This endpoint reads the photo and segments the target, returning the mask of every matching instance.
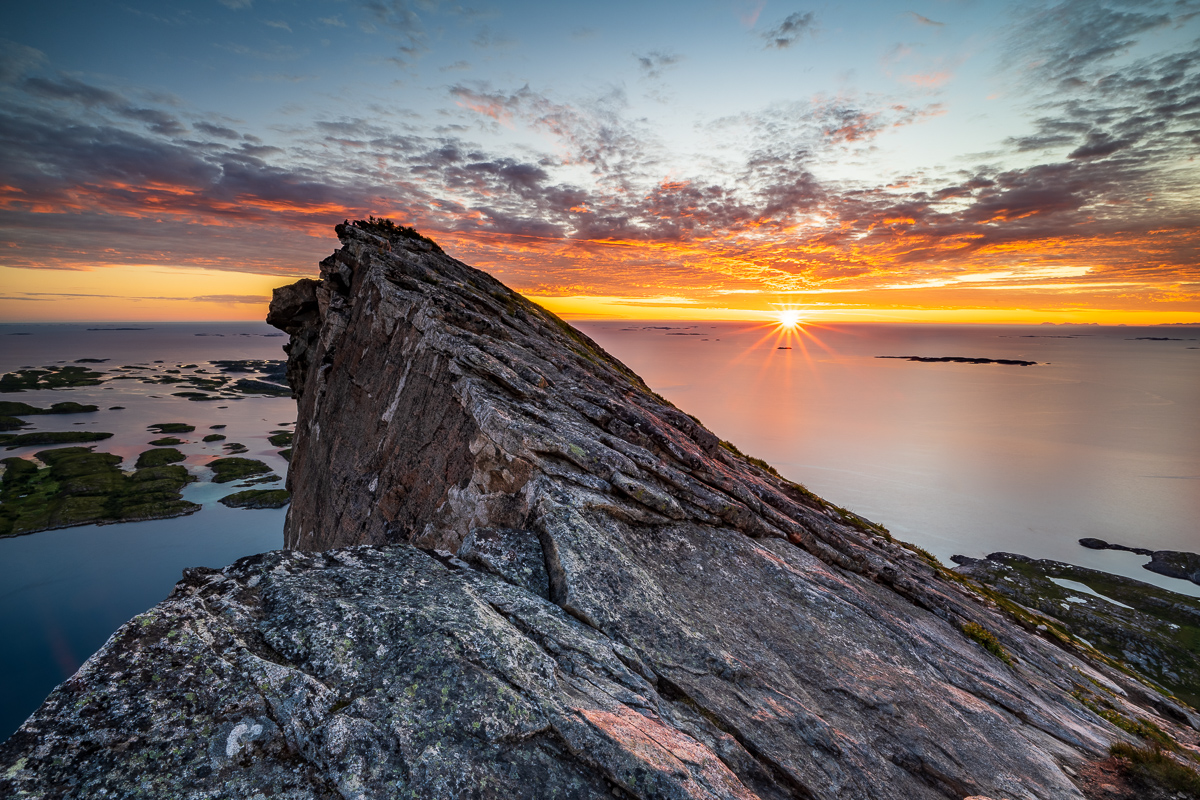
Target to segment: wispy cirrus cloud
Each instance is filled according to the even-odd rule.
[[[932,27],[944,27],[945,23],[941,22],[935,21],[927,17],[915,12],[908,12],[908,15],[919,24]]]

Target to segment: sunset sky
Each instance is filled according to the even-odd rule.
[[[772,0],[694,0],[690,2],[481,2],[467,6],[433,0],[153,0],[3,4],[0,19],[0,320],[262,319],[270,288],[316,273],[316,262],[337,247],[331,225],[371,214],[414,225],[457,256],[567,317],[755,318],[792,308],[819,320],[1159,323],[1200,320],[1200,0],[1019,2],[936,0],[810,4]]]

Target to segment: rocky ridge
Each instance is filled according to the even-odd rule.
[[[169,599],[124,627],[0,749],[0,792],[16,797],[318,797],[961,798],[974,795],[1043,800],[1097,796],[1084,776],[1114,742],[1139,740],[1112,719],[1146,720],[1187,749],[1200,722],[1190,709],[1050,633],[1034,612],[1013,606],[743,455],[662,398],[585,336],[484,274],[446,256],[426,240],[340,225],[341,249],[321,263],[321,278],[277,290],[269,321],[291,334],[287,375],[300,406],[288,487],[287,550],[244,559],[223,571],[190,570]],[[1106,717],[1074,696],[1081,682],[1104,694]]]

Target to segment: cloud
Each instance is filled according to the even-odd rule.
[[[288,23],[284,21],[272,20],[263,20],[264,24],[270,27],[286,31],[292,34],[292,29]]]
[[[705,126],[703,134],[731,142],[694,158],[668,151],[618,88],[582,98],[466,80],[449,88],[445,124],[422,130],[380,114],[320,119],[258,141],[216,115],[192,114],[191,137],[166,99],[137,98],[69,76],[32,75],[0,94],[0,227],[7,242],[4,264],[32,268],[77,268],[108,264],[179,264],[290,275],[310,268],[328,249],[330,224],[374,213],[417,225],[458,256],[492,269],[519,288],[628,296],[633,287],[649,296],[674,296],[699,286],[777,291],[834,291],[883,285],[1025,283],[1068,277],[1090,285],[1200,279],[1200,207],[1185,161],[1200,147],[1194,132],[1200,108],[1200,54],[1162,52],[1095,71],[1091,84],[1036,97],[1031,130],[1000,145],[1023,166],[927,167],[911,174],[835,180],[829,166],[869,154],[883,132],[939,114],[943,108],[848,95],[775,105]],[[673,54],[651,51],[647,70],[669,67]],[[974,274],[1017,276],[997,280],[959,280],[965,262]],[[513,146],[505,126],[536,134]],[[1092,270],[1079,276],[1061,271],[1080,262]]]
[[[195,129],[210,136],[236,140],[240,138],[240,134],[236,131],[230,128],[211,124],[206,122],[201,121],[193,124]]]
[[[656,79],[662,76],[664,70],[682,61],[683,57],[673,53],[661,51],[651,51],[644,54],[633,54],[644,77]]]
[[[471,40],[472,45],[479,49],[503,50],[512,48],[518,44],[517,40],[511,37],[501,34],[496,33],[486,26],[483,26]]]
[[[44,98],[77,103],[89,108],[99,106],[106,107],[123,118],[140,122],[153,131],[165,135],[176,135],[187,131],[186,127],[173,115],[159,109],[134,107],[121,94],[84,83],[74,78],[66,77],[55,80],[39,77],[25,79],[23,86],[30,94]]]
[[[753,28],[757,23],[758,18],[766,4],[766,0],[736,0],[735,5],[739,19],[742,25],[748,28]]]
[[[908,15],[918,23],[922,25],[937,27],[944,27],[945,23],[935,21],[918,13],[912,12],[908,12]]]
[[[1122,139],[1114,139],[1104,132],[1090,132],[1087,141],[1068,154],[1068,159],[1076,160],[1081,159],[1102,158],[1113,154],[1134,144],[1136,140],[1132,138]]]
[[[195,302],[215,303],[224,304],[251,304],[258,305],[270,303],[271,297],[263,295],[243,295],[217,294],[215,295],[208,295],[196,296],[188,298],[176,298],[179,299],[185,299]]]
[[[256,48],[236,43],[216,44],[215,46],[237,55],[246,56],[267,61],[292,61],[302,58],[308,52],[290,46],[277,43],[269,43],[269,46]]]
[[[12,84],[32,70],[45,62],[45,55],[39,50],[0,37],[0,85]]]
[[[1154,10],[1166,5],[1152,0],[1142,5],[1117,6],[1091,0],[1061,0],[1053,3],[1040,2],[1020,7],[1025,16],[1019,21],[1009,42],[1010,58],[1026,63],[1042,79],[1074,87],[1086,82],[1088,71],[1132,48],[1142,34],[1171,25],[1174,19],[1170,13]]]
[[[346,24],[340,17],[340,15],[334,15],[329,17],[317,18],[317,22],[329,27],[346,28]]]
[[[398,55],[390,59],[399,66],[407,67],[430,50],[429,37],[416,4],[405,0],[357,0],[358,5],[366,12],[371,22],[365,29],[369,32],[382,31],[395,41]],[[429,12],[437,9],[441,3],[436,0],[420,3],[420,9]]]
[[[252,0],[217,0],[220,4],[230,9],[234,10],[249,9],[252,5]]]
[[[24,88],[28,92],[42,97],[77,102],[86,106],[102,105],[113,106],[123,105],[125,101],[122,96],[114,92],[87,84],[70,77],[54,80],[38,77],[25,79]]]
[[[947,84],[954,74],[948,70],[932,72],[911,74],[901,76],[900,80],[911,85],[924,88],[937,88]]]
[[[766,42],[766,48],[787,49],[797,42],[804,34],[815,35],[815,25],[816,17],[815,12],[794,12],[773,27],[759,34]]]

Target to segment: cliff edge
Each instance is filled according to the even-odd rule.
[[[426,797],[849,798],[1078,798],[1096,796],[1084,776],[1115,741],[1139,741],[1120,720],[1148,722],[1186,747],[1196,744],[1194,712],[1099,658],[1027,609],[999,602],[851,513],[838,509],[735,450],[661,397],[584,334],[420,237],[339,224],[342,248],[321,263],[321,278],[277,290],[268,321],[290,333],[288,375],[299,404],[285,550],[244,559],[224,570],[190,570],[169,599],[124,627],[0,749],[0,793],[18,797],[86,796],[356,798]]]

